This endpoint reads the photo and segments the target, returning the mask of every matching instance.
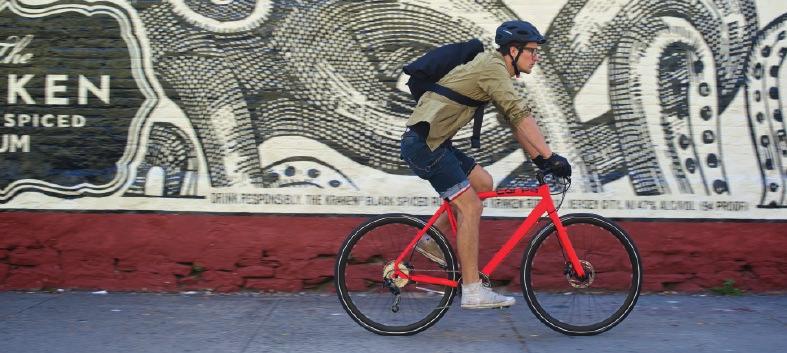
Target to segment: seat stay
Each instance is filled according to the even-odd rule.
[[[443,201],[442,205],[430,219],[427,223],[416,235],[397,259],[394,264],[394,268],[395,276],[407,279],[415,282],[442,285],[453,287],[458,287],[460,282],[449,279],[425,275],[410,275],[403,272],[399,269],[399,265],[404,258],[411,252],[417,243],[428,230],[444,212],[447,213],[454,234],[456,234],[457,224],[451,207],[449,201]]]
[[[428,230],[437,220],[442,213],[447,211],[448,206],[444,203],[428,221],[424,227],[420,229],[407,246],[397,258],[395,264],[395,268],[397,268],[398,264],[407,256],[417,243]],[[398,269],[396,272],[399,273]]]

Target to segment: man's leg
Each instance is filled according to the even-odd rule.
[[[480,164],[476,164],[468,176],[472,189],[474,189],[476,193],[479,193],[493,190],[493,179],[490,173],[483,168]],[[447,213],[443,213],[436,222],[435,225],[443,234],[448,235],[452,233]],[[457,215],[456,211],[454,214]]]
[[[478,270],[478,257],[479,225],[483,206],[475,190],[471,187],[450,202],[457,210],[460,215],[457,227],[457,248],[460,261],[462,265],[462,277],[464,283],[475,283],[479,281]]]
[[[467,309],[477,309],[513,306],[516,301],[513,297],[509,297],[498,294],[483,286],[479,278],[478,262],[479,244],[479,227],[483,205],[474,188],[470,187],[465,192],[453,199],[452,204],[460,213],[457,235],[457,245],[462,273],[462,294],[461,307]]]
[[[482,202],[478,196],[479,192],[491,191],[493,187],[493,181],[491,175],[482,167],[476,164],[468,175],[472,187],[453,200],[452,204],[459,214],[457,241],[457,245],[460,261],[462,265],[462,294],[461,307],[467,309],[479,309],[511,306],[516,302],[515,298],[501,295],[494,292],[490,289],[483,286],[479,278],[478,262],[479,246],[479,228],[483,207]]]
[[[516,299],[497,294],[490,289],[482,286],[478,274],[479,225],[483,206],[478,196],[477,191],[487,191],[492,189],[492,177],[472,159],[460,151],[452,149],[450,145],[440,147],[431,154],[425,153],[429,158],[421,157],[415,161],[408,157],[416,152],[426,152],[428,148],[423,140],[414,135],[410,136],[405,133],[402,144],[402,156],[419,176],[429,181],[442,197],[450,199],[453,207],[458,213],[457,247],[463,273],[462,288],[462,307],[472,309],[488,308],[514,305]],[[434,256],[429,249],[430,242],[425,241],[416,245],[416,250],[434,262],[445,265],[445,260],[440,253]],[[446,226],[445,218],[441,224]]]

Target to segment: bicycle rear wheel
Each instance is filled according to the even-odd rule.
[[[395,214],[375,217],[353,230],[340,249],[335,268],[335,283],[338,296],[343,307],[354,320],[367,330],[382,335],[410,335],[423,331],[438,321],[448,309],[456,292],[456,287],[420,283],[392,277],[393,263],[425,223],[419,219],[409,215]],[[445,260],[443,265],[429,259],[416,250],[411,251],[401,264],[400,270],[411,275],[425,275],[453,280],[458,278],[456,259],[446,239],[436,228],[432,227],[427,233],[436,243]]]
[[[642,280],[642,267],[637,249],[625,231],[606,218],[593,214],[572,214],[560,217],[571,243],[588,277],[580,279],[573,271],[559,242],[556,227],[551,221],[544,227],[540,229],[530,242],[524,255],[521,270],[522,288],[526,301],[535,315],[551,329],[569,335],[594,335],[608,330],[622,321],[632,310],[639,296]]]

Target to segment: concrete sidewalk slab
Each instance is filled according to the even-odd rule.
[[[782,352],[787,345],[787,295],[748,295],[739,297],[670,295],[643,295],[631,315],[620,325],[601,335],[588,337],[569,337],[550,330],[536,319],[522,299],[511,309],[470,311],[460,309],[457,300],[443,319],[425,332],[409,337],[386,337],[373,334],[363,329],[350,319],[333,294],[177,294],[64,292],[60,294],[0,292],[0,353],[211,352],[590,352]]]

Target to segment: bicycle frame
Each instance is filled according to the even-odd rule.
[[[540,201],[510,237],[483,268],[480,272],[488,277],[510,253],[518,243],[536,223],[545,212],[556,226],[559,241],[567,259],[579,278],[584,278],[585,273],[557,213],[547,184],[540,182],[538,187],[529,189],[523,188],[503,189],[477,194],[482,201],[489,198],[520,197],[541,197]],[[395,272],[394,276],[417,282],[457,287],[459,282],[448,279],[424,275],[408,275],[400,270],[399,265],[414,248],[419,240],[443,213],[447,212],[452,231],[456,237],[457,231],[457,223],[448,201],[444,201],[440,207],[427,223],[415,236],[395,261],[393,268]]]

